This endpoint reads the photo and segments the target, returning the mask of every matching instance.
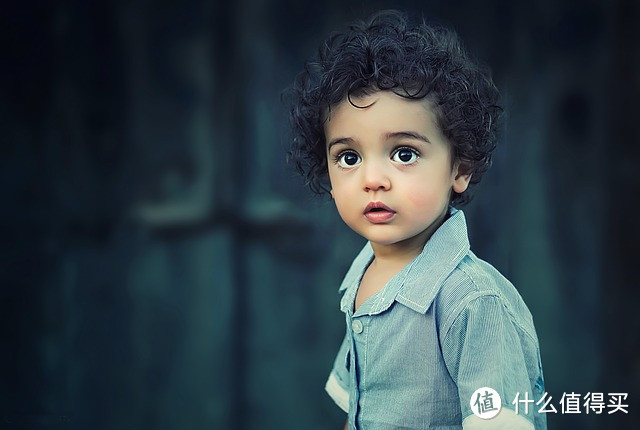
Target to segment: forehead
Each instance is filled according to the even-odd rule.
[[[325,134],[327,141],[340,135],[365,134],[377,132],[414,131],[436,138],[441,137],[435,113],[431,103],[427,98],[419,99],[411,99],[400,96],[390,91],[379,91],[371,94],[359,96],[352,96],[331,107],[324,125]]]

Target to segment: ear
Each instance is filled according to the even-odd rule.
[[[452,171],[452,178],[453,182],[452,187],[453,191],[459,194],[463,193],[468,187],[472,174],[468,173],[465,173],[467,167],[459,161],[456,162]]]
[[[334,196],[332,188],[330,191],[331,198],[334,199]]]

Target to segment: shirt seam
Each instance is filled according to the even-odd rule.
[[[500,299],[502,305],[506,310],[510,317],[512,322],[524,333],[535,343],[537,343],[536,336],[529,332],[518,320],[515,316],[514,312],[510,308],[504,300],[502,294],[496,293],[498,294],[493,294]],[[462,267],[458,268],[467,275],[478,291],[482,291],[478,287],[473,276]]]
[[[444,325],[446,327],[446,331],[443,337],[443,342],[447,342],[446,341],[452,328],[455,324],[459,317],[462,312],[463,308],[467,307],[471,302],[477,299],[484,297],[497,297],[497,295],[495,294],[484,293],[479,291],[475,291],[465,297],[465,300],[463,300],[456,306]],[[449,320],[451,322],[449,325]]]
[[[381,293],[376,302],[374,308],[369,312],[369,316],[371,316],[379,312],[383,301],[384,298],[385,300],[385,296],[384,285],[381,291]]]
[[[448,336],[449,332],[451,328],[454,324],[462,310],[470,301],[478,297],[479,297],[480,290],[473,278],[463,269],[458,265],[455,270],[459,270],[466,276],[466,280],[470,281],[473,286],[475,291],[466,295],[455,307],[443,325],[447,329],[443,337],[444,342]],[[462,284],[465,279],[463,279],[458,285]]]
[[[469,251],[468,247],[459,250],[456,254],[451,260],[459,260],[457,265],[455,266],[448,272],[432,283],[432,292],[437,289],[438,291],[442,285],[451,275],[457,269],[464,256],[468,255]],[[418,303],[412,300],[405,295],[402,290],[398,294],[403,300],[415,306],[420,309],[420,313],[424,312],[431,305],[435,299],[437,293],[433,295],[429,301],[423,301],[423,303]],[[462,259],[459,256],[463,255]]]
[[[362,401],[362,406],[360,409],[360,413],[361,419],[365,409],[366,394],[367,388],[366,382],[367,370],[367,361],[368,339],[369,329],[370,328],[366,327],[365,339],[364,350],[364,360],[362,384],[362,388],[360,397]],[[356,406],[356,412],[358,409],[356,404]]]
[[[450,330],[462,311],[461,306],[467,307],[472,301],[482,297],[496,297],[499,301],[499,302],[509,315],[511,322],[531,340],[535,343],[536,339],[517,319],[515,315],[507,305],[499,292],[488,292],[479,288],[473,276],[462,267],[458,266],[457,269],[461,271],[473,285],[476,291],[466,296],[454,310],[451,315],[447,320],[445,326],[447,329],[443,340],[447,338]],[[447,326],[448,322],[452,321],[450,325]]]
[[[422,308],[423,306],[418,303],[415,302],[403,295],[398,295],[400,296],[406,301],[417,307],[418,307]]]

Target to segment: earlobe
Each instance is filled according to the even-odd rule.
[[[330,191],[331,198],[334,199],[334,196],[332,188]]]
[[[461,163],[457,162],[454,169],[453,182],[452,188],[454,192],[460,194],[464,192],[468,187],[472,174],[462,173],[460,167]]]
[[[471,174],[458,174],[454,179],[453,187],[452,187],[455,192],[459,194],[463,193],[468,187],[471,178]]]

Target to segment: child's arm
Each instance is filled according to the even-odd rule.
[[[458,388],[463,418],[463,426],[465,430],[491,429],[534,430],[534,424],[540,428],[546,428],[544,417],[536,417],[537,406],[533,403],[529,405],[528,411],[524,411],[524,404],[512,405],[518,392],[521,399],[527,394],[529,399],[539,400],[544,389],[538,342],[534,331],[522,324],[523,318],[513,316],[514,309],[507,307],[500,296],[480,294],[470,298],[461,306],[462,310],[456,315],[452,315],[453,322],[446,321],[441,328],[443,336],[441,346],[446,365]],[[470,401],[474,392],[481,387],[493,388],[500,395],[502,407],[500,413],[490,420],[484,420],[474,415],[470,408]]]
[[[350,379],[349,374],[350,358],[349,351],[350,347],[347,334],[345,336],[334,361],[333,368],[328,378],[325,386],[325,390],[338,406],[344,411],[348,413],[349,407],[349,395]]]

